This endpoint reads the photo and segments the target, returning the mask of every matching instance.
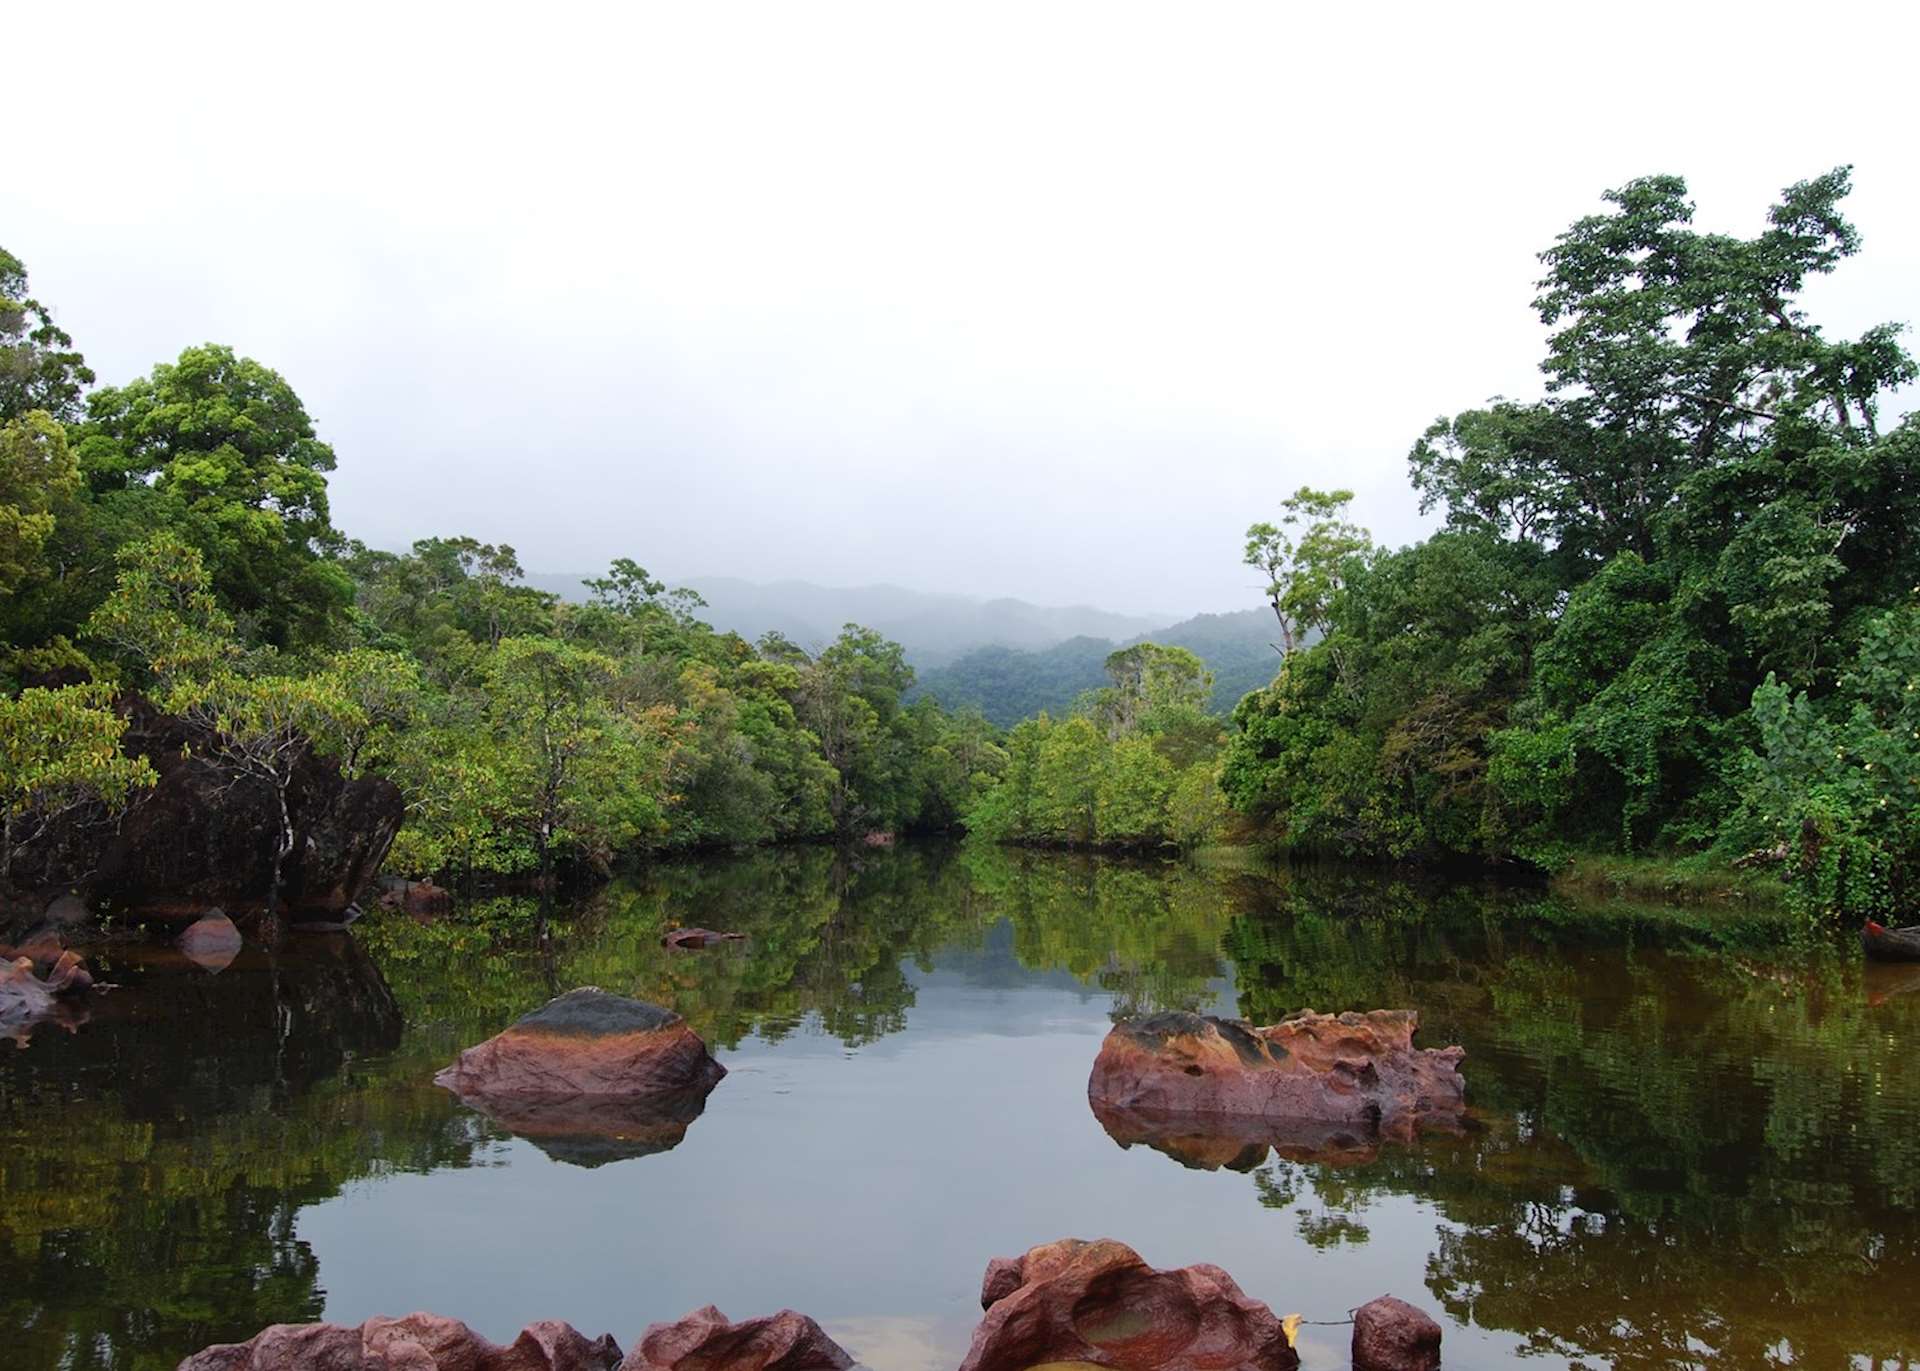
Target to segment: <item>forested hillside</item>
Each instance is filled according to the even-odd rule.
[[[920,671],[917,691],[938,698],[947,708],[977,708],[991,722],[1004,727],[1043,711],[1059,717],[1070,711],[1079,697],[1106,684],[1105,659],[1121,645],[1109,639],[1082,636],[1045,649],[1026,651],[1003,647],[978,647],[948,664]],[[1205,708],[1225,716],[1247,692],[1269,685],[1278,665],[1273,616],[1266,610],[1250,610],[1225,614],[1203,614],[1127,641],[1185,647],[1201,658],[1214,677]]]

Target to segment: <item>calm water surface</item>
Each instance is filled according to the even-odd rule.
[[[532,1318],[557,1317],[629,1344],[642,1327],[712,1301],[736,1319],[791,1306],[812,1314],[875,1371],[950,1369],[964,1352],[986,1259],[1061,1236],[1116,1236],[1159,1266],[1214,1261],[1277,1311],[1330,1320],[1383,1291],[1410,1298],[1444,1320],[1447,1367],[1896,1367],[1920,1356],[1920,981],[1829,959],[1748,950],[1727,921],[1325,871],[1265,876],[1052,857],[910,849],[845,863],[815,850],[660,868],[568,911],[542,948],[511,901],[479,905],[438,926],[397,919],[272,950],[253,947],[218,975],[134,944],[96,948],[117,988],[74,1033],[42,1028],[23,1049],[0,1044],[0,1361],[10,1367],[167,1367],[204,1343],[245,1338],[265,1323],[435,1309],[503,1340]],[[1473,1116],[1467,1132],[1326,1159],[1218,1137],[1115,1142],[1087,1108],[1087,1070],[1115,1012],[1200,1007],[1268,1021],[1296,1008],[1419,1008],[1425,1044],[1463,1043]],[[516,1138],[428,1083],[438,1066],[556,992],[583,983],[675,1006],[731,1069],[677,1146],[625,1155]],[[703,952],[666,952],[659,934],[677,923],[745,931],[750,941]],[[1301,1348],[1309,1367],[1345,1367],[1345,1327],[1305,1328]]]

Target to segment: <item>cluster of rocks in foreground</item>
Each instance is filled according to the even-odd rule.
[[[989,1263],[980,1298],[985,1312],[958,1371],[1018,1371],[1069,1364],[1092,1371],[1293,1371],[1300,1363],[1294,1340],[1298,1318],[1282,1319],[1243,1292],[1224,1270],[1204,1263],[1171,1270],[1154,1269],[1122,1242],[1066,1239]],[[652,1324],[625,1355],[610,1334],[591,1339],[562,1321],[530,1324],[510,1345],[495,1344],[456,1320],[426,1313],[370,1319],[357,1326],[320,1323],[271,1326],[245,1343],[212,1346],[182,1361],[179,1371],[847,1371],[856,1361],[811,1318],[791,1310],[734,1324],[711,1305],[674,1322]],[[1431,1318],[1402,1301],[1384,1296],[1354,1311],[1352,1346],[1354,1371],[1431,1371],[1439,1366],[1441,1329]]]

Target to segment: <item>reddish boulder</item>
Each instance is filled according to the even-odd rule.
[[[1096,1241],[1064,1240],[1032,1249],[1022,1257],[996,1259],[988,1268],[981,1296],[986,1312],[959,1371],[1023,1371],[1044,1364],[1070,1362],[1120,1371],[1292,1371],[1300,1364],[1288,1332],[1267,1306],[1246,1296],[1224,1270],[1204,1263],[1175,1270],[1154,1270],[1126,1245],[1105,1239]]]
[[[1308,1011],[1261,1029],[1239,1021],[1172,1011],[1116,1024],[1104,1041],[1089,1080],[1089,1097],[1094,1106],[1195,1116],[1231,1116],[1370,1125],[1384,1137],[1407,1139],[1421,1123],[1457,1120],[1464,1108],[1464,1081],[1458,1070],[1463,1048],[1417,1049],[1411,1043],[1419,1018],[1412,1010],[1324,1015]]]
[[[1351,1355],[1353,1371],[1436,1371],[1440,1364],[1441,1326],[1418,1308],[1392,1296],[1382,1296],[1355,1310]]]
[[[213,1345],[183,1360],[178,1371],[612,1371],[622,1353],[609,1335],[591,1341],[564,1322],[544,1321],[527,1326],[509,1346],[494,1344],[455,1319],[416,1312],[403,1318],[375,1317],[356,1327],[322,1323],[271,1325],[245,1343]]]
[[[33,1028],[43,1022],[56,1022],[71,1030],[88,1017],[86,1011],[73,1004],[94,982],[79,954],[68,950],[58,955],[47,978],[37,976],[35,964],[30,956],[0,961],[0,1037],[9,1037],[22,1047],[28,1042]]]
[[[642,1334],[639,1344],[621,1361],[619,1371],[847,1371],[854,1359],[827,1335],[813,1319],[788,1309],[769,1316],[732,1323],[711,1304],[674,1322],[653,1324]]]
[[[682,1017],[669,1010],[588,987],[568,992],[527,1015],[497,1036],[468,1049],[434,1081],[563,1160],[587,1165],[667,1149],[678,1142],[725,1071]]]
[[[747,935],[735,932],[719,932],[702,928],[681,928],[671,930],[662,937],[662,945],[675,949],[700,949],[721,941],[744,941]]]
[[[219,972],[231,964],[243,946],[242,936],[236,925],[221,910],[215,909],[207,912],[182,932],[177,941],[180,948],[188,958],[210,972]]]

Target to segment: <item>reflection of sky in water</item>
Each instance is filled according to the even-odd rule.
[[[813,1315],[878,1371],[928,1371],[957,1364],[980,1313],[976,1296],[987,1259],[1062,1236],[1119,1237],[1159,1267],[1212,1261],[1276,1310],[1331,1320],[1378,1293],[1397,1293],[1437,1312],[1423,1285],[1438,1218],[1424,1201],[1373,1191],[1359,1216],[1371,1238],[1318,1251],[1300,1237],[1295,1209],[1320,1209],[1309,1184],[1285,1211],[1261,1207],[1248,1175],[1188,1170],[1146,1147],[1118,1148],[1086,1106],[1086,1076],[1108,1023],[1108,1000],[1061,973],[1024,973],[995,935],[985,951],[940,958],[932,975],[908,969],[918,991],[904,1030],[855,1051],[813,1032],[720,1054],[730,1070],[678,1149],[589,1171],[556,1163],[520,1139],[497,1145],[488,1166],[366,1181],[300,1213],[299,1234],[317,1253],[329,1318],[348,1321],[420,1308],[458,1316],[500,1339],[537,1317],[559,1317],[628,1345],[645,1325],[714,1302],[735,1319],[791,1307]],[[1503,1360],[1512,1339],[1449,1326],[1448,1367]],[[1309,1366],[1345,1366],[1346,1328],[1306,1328],[1301,1341]],[[1231,1011],[1231,985],[1221,981],[1219,1005]]]

